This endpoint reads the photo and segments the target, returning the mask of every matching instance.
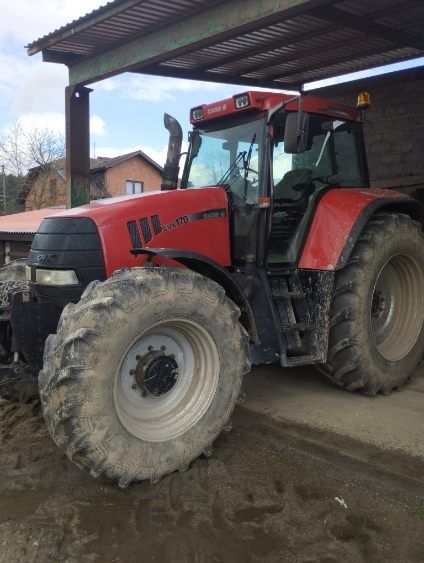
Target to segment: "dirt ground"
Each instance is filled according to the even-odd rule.
[[[335,563],[396,561],[404,563],[424,561],[424,509],[419,497],[405,493],[404,499],[392,498],[389,482],[377,491],[367,484],[367,474],[361,480],[346,478],[348,472],[336,462],[323,459],[303,443],[297,445],[278,437],[278,428],[263,425],[263,418],[240,407],[235,413],[233,431],[218,438],[212,459],[198,459],[186,473],[170,475],[154,486],[145,483],[132,485],[125,491],[104,482],[96,481],[73,466],[51,441],[39,412],[30,405],[16,405],[0,401],[0,562],[39,562],[62,561],[76,563],[92,561],[109,562],[248,562]]]

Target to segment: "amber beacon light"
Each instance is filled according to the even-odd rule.
[[[371,101],[370,94],[367,92],[361,92],[358,96],[357,105],[358,109],[362,109],[364,110],[369,109],[371,105]]]

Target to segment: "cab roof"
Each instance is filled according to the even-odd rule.
[[[261,91],[246,91],[229,98],[209,104],[205,104],[191,109],[190,114],[190,122],[195,125],[211,120],[244,112],[255,111],[260,112],[267,111],[275,107],[279,104],[290,100],[286,107],[287,111],[297,111],[299,107],[299,97],[289,94]],[[302,95],[302,106],[304,111],[332,117],[338,117],[347,120],[361,122],[363,119],[362,112],[358,111],[355,107],[332,101],[310,96]]]

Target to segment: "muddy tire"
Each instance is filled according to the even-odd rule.
[[[187,469],[190,463],[201,454],[210,455],[213,442],[227,425],[240,393],[242,376],[250,367],[247,354],[247,335],[239,320],[240,311],[216,283],[190,270],[147,267],[120,271],[104,282],[94,282],[87,288],[78,304],[68,305],[63,312],[56,335],[49,336],[45,348],[43,369],[39,377],[40,394],[46,423],[55,442],[75,464],[90,471],[93,476],[103,475],[125,487],[133,481],[148,479],[153,483],[169,472]]]
[[[12,330],[9,325],[10,341],[7,343],[3,342],[0,351],[0,364],[9,366],[13,365],[14,370],[0,378],[0,397],[7,400],[15,402],[25,403],[38,398],[38,386],[37,379],[33,374],[32,369],[25,362],[21,361],[12,364],[13,360],[13,354],[10,349]],[[27,288],[26,271],[25,273],[26,259],[19,259],[11,262],[0,268],[0,309],[4,315],[9,315],[10,309],[10,297],[14,290],[21,290]]]
[[[27,259],[26,258],[22,259],[19,259],[12,261],[0,268],[0,282],[11,281],[18,283],[26,284],[26,269]]]
[[[400,388],[412,376],[424,353],[424,238],[420,224],[403,214],[382,213],[374,216],[364,229],[345,268],[336,273],[331,315],[327,364],[320,369],[331,382],[350,391],[359,390],[372,396],[378,393],[389,394],[393,389]]]

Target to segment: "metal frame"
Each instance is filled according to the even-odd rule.
[[[72,207],[89,201],[89,90],[82,87],[96,81],[128,71],[138,73],[242,85],[254,88],[258,86],[300,91],[305,83],[387,63],[414,58],[424,53],[424,33],[421,23],[424,19],[424,5],[422,0],[400,0],[395,4],[390,0],[187,0],[170,3],[166,0],[116,0],[27,46],[30,56],[41,51],[45,61],[67,64],[69,71],[69,86],[66,92],[67,140],[67,173],[69,193],[69,203]]]

